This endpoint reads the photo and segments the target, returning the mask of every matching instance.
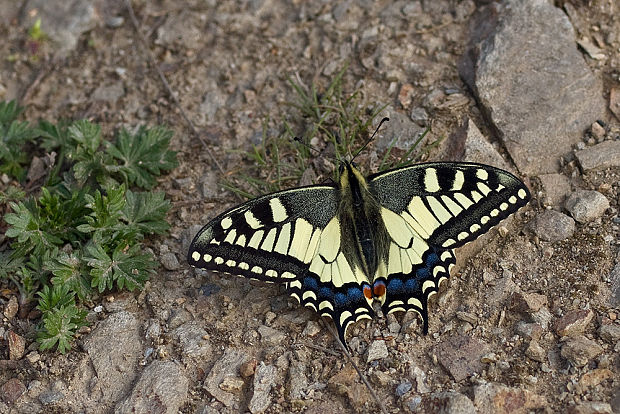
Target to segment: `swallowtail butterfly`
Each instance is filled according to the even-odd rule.
[[[189,249],[188,260],[192,266],[270,282],[282,282],[292,297],[304,305],[333,320],[344,344],[347,329],[353,322],[374,316],[372,301],[379,301],[385,314],[413,310],[422,316],[424,334],[428,332],[428,298],[438,291],[439,283],[448,278],[455,261],[454,250],[479,236],[527,203],[530,197],[529,189],[513,174],[497,168],[481,164],[448,162],[424,163],[374,174],[365,178],[352,162],[342,162],[339,183],[295,188],[262,196],[243,203],[221,214],[208,223],[195,237]]]

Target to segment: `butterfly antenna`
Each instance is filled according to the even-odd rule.
[[[313,147],[307,144],[300,138],[296,136],[292,139],[295,141],[299,143],[306,148],[317,155],[318,156],[320,155],[320,151]]]
[[[364,150],[374,138],[378,131],[385,122],[389,121],[389,117],[384,117],[380,122],[376,129],[372,135],[356,153],[352,160]]]

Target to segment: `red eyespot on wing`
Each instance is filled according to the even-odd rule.
[[[372,290],[370,286],[368,285],[364,285],[363,288],[363,293],[367,300],[372,300],[373,296]]]
[[[378,281],[374,283],[373,288],[373,294],[375,298],[380,298],[384,296],[386,292],[386,286],[384,282],[382,281]]]

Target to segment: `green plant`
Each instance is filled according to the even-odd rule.
[[[7,131],[17,122],[20,136],[29,138],[4,140],[7,154],[14,154],[25,145],[30,145],[34,151],[57,151],[56,163],[48,172],[49,176],[41,188],[28,197],[12,187],[0,193],[0,204],[9,210],[3,217],[7,226],[5,235],[11,242],[9,248],[0,253],[0,278],[9,280],[17,286],[24,301],[38,299],[38,309],[43,313],[37,336],[41,349],[57,348],[60,352],[65,352],[77,330],[85,324],[86,313],[79,303],[107,290],[141,288],[156,265],[156,260],[142,243],[146,235],[166,233],[168,226],[165,217],[170,205],[162,192],[130,191],[129,186],[150,190],[157,182],[154,177],[177,166],[176,154],[168,149],[172,133],[163,127],[147,128],[141,127],[132,132],[121,129],[113,143],[104,139],[100,127],[87,121],[51,123],[43,121],[36,127],[15,120],[21,110],[15,103],[0,103],[0,126]],[[23,177],[23,170],[12,168],[15,178]],[[26,159],[12,164],[22,168]]]
[[[302,134],[298,137],[289,122],[283,121],[283,132],[278,135],[270,134],[267,128],[268,120],[263,123],[262,145],[253,146],[252,151],[244,154],[250,164],[239,169],[234,176],[223,183],[226,188],[244,197],[249,198],[257,194],[276,191],[292,185],[297,185],[305,171],[316,166],[311,160],[316,155],[311,152],[320,150],[309,144],[316,142],[322,149],[327,145],[332,145],[336,160],[340,160],[346,157],[355,157],[365,147],[364,143],[372,132],[377,120],[377,116],[385,109],[386,105],[364,105],[361,99],[360,89],[349,93],[345,91],[343,77],[347,69],[346,65],[334,76],[326,87],[322,88],[314,83],[307,87],[301,80],[287,79],[295,94],[295,100],[287,104],[296,109],[299,114],[293,123],[299,124],[300,119],[304,125]],[[412,154],[425,137],[427,130],[408,151],[397,159],[392,152],[396,138],[391,144],[381,160],[379,170],[405,165],[415,160]],[[338,168],[331,168],[336,174]],[[334,181],[339,178],[333,175]],[[319,178],[325,178],[319,173]]]

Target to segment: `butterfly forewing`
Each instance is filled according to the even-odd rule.
[[[369,184],[381,204],[405,218],[429,244],[451,249],[459,247],[483,234],[492,227],[527,203],[530,197],[528,189],[518,178],[506,171],[490,166],[472,163],[425,163],[373,175],[368,178]]]
[[[220,215],[207,224],[195,237],[190,247],[188,260],[191,265],[201,268],[234,274],[271,282],[279,281],[284,282],[300,278],[306,272],[313,255],[319,233],[335,215],[337,190],[330,186],[310,186],[279,192],[254,199],[240,205]],[[322,206],[319,210],[315,206]]]

